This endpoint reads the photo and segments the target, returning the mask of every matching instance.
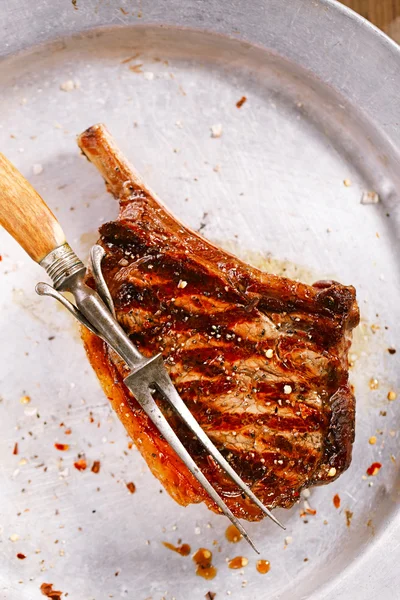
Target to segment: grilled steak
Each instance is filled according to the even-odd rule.
[[[348,382],[348,354],[352,329],[358,324],[359,316],[354,289],[332,281],[320,281],[311,286],[259,271],[212,244],[180,223],[146,187],[118,150],[104,126],[96,125],[79,136],[78,145],[104,177],[109,191],[120,201],[119,219],[101,226],[99,243],[105,248],[104,274],[115,304],[117,319],[144,355],[151,356],[161,351],[172,380],[186,404],[217,447],[267,507],[291,507],[304,487],[327,483],[337,478],[350,464],[354,431],[355,401]],[[85,328],[82,333],[88,356],[113,407],[153,472],[173,498],[182,505],[204,501],[212,510],[217,510],[212,501],[163,439],[123,384],[126,368],[118,356]],[[251,520],[261,519],[261,511],[242,495],[175,416],[168,411],[168,418],[198,464],[236,516]]]

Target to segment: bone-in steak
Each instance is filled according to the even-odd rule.
[[[298,499],[301,488],[333,481],[350,465],[354,436],[355,401],[348,382],[348,354],[352,329],[358,324],[359,316],[354,289],[332,281],[318,282],[311,286],[259,271],[217,247],[181,224],[146,187],[118,150],[104,126],[96,125],[79,136],[79,146],[104,177],[109,191],[120,201],[119,219],[101,226],[99,243],[105,248],[104,273],[114,301],[118,320],[142,352],[149,356],[162,352],[170,376],[186,404],[217,447],[261,500],[269,507],[289,507]],[[124,386],[125,365],[104,343],[87,330],[82,331],[88,356],[115,410],[154,474],[174,499],[182,505],[204,501],[212,509],[217,510],[212,501],[167,444]],[[174,415],[167,413],[174,427],[201,468],[237,516],[251,520],[261,519],[261,512],[241,494]]]

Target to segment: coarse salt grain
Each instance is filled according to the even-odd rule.
[[[291,394],[292,392],[292,387],[289,385],[285,385],[284,388],[284,393],[287,394]]]
[[[346,186],[344,187],[349,187],[353,184],[351,184],[351,180],[347,178],[345,180],[344,178],[343,184]]]
[[[397,395],[395,391],[391,390],[388,392],[387,399],[390,401],[394,401],[396,399]]]
[[[376,436],[371,436],[369,439],[369,444],[371,445],[375,445],[377,440]]]
[[[285,539],[285,545],[288,545],[292,543],[293,539],[291,536],[287,536]]]
[[[361,202],[361,204],[366,205],[371,204],[375,204],[379,203],[380,199],[378,194],[374,191],[364,191],[362,195]]]
[[[272,358],[273,356],[273,351],[271,348],[269,349],[265,352],[266,357],[268,358]]]
[[[11,540],[9,541],[15,542],[19,540],[19,535],[15,533],[11,535],[10,535],[9,539]]]
[[[32,171],[34,175],[38,175],[42,173],[43,171],[43,166],[40,164],[34,164],[32,168]]]
[[[146,72],[143,73],[144,80],[145,79],[149,81],[150,81],[154,79],[154,74],[155,73],[146,71]]]
[[[60,84],[60,90],[67,92],[73,91],[75,89],[79,89],[80,85],[78,81],[70,79],[71,80],[67,80]]]
[[[177,287],[181,289],[184,289],[187,285],[187,281],[181,280],[180,280]]]
[[[222,126],[221,124],[217,124],[212,126],[211,127],[211,137],[213,138],[217,138],[221,137],[222,133]]]
[[[378,389],[379,385],[379,381],[375,378],[371,378],[369,382],[369,386],[371,390],[375,390]]]
[[[335,467],[331,467],[328,472],[328,476],[330,477],[334,477],[336,474],[336,469]]]

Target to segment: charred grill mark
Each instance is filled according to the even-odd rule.
[[[246,411],[238,413],[214,411],[211,400],[207,413],[200,415],[198,406],[193,401],[188,401],[187,404],[190,409],[196,416],[205,428],[208,421],[213,431],[220,429],[230,430],[236,433],[242,427],[246,427],[250,425],[254,425],[256,420],[259,427],[262,426],[267,428],[271,431],[291,431],[295,433],[312,433],[326,429],[329,422],[326,416],[313,409],[304,405],[295,406],[296,411],[282,410],[276,404],[271,412],[266,412],[255,415],[252,413],[247,414]]]

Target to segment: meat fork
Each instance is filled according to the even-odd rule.
[[[222,513],[226,515],[256,552],[258,551],[242,524],[235,516],[199,468],[171,427],[153,397],[156,391],[163,397],[222,469],[249,499],[266,515],[285,530],[282,525],[253,493],[214,445],[188,409],[173,385],[160,354],[150,358],[144,356],[133,343],[116,320],[113,302],[102,272],[101,264],[106,252],[99,244],[92,247],[90,255],[96,290],[89,287],[84,280],[87,269],[68,244],[60,225],[40,196],[9,161],[0,153],[0,222],[36,263],[41,265],[53,281],[53,287],[45,283],[37,283],[36,290],[38,294],[55,298],[82,324],[103,340],[124,360],[131,372],[123,381],[137,401],[172,448],[217,505]],[[76,304],[71,303],[61,292],[71,292]]]

